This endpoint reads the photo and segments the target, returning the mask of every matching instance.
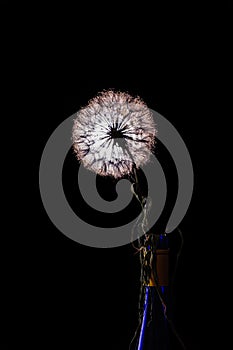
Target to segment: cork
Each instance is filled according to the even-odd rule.
[[[157,249],[156,252],[156,268],[158,283],[159,286],[168,286],[169,284],[169,250],[167,249]]]

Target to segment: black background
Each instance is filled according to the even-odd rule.
[[[215,112],[224,84],[222,78],[228,75],[229,41],[228,12],[232,7],[226,4],[219,9],[180,5],[156,10],[138,9],[137,13],[126,14],[119,5],[115,21],[111,16],[97,16],[94,9],[84,11],[77,17],[64,14],[56,19],[53,12],[39,19],[32,17],[19,36],[22,40],[19,48],[27,52],[15,71],[21,75],[18,94],[25,105],[20,122],[14,126],[22,131],[20,150],[10,150],[10,165],[17,170],[18,178],[15,184],[15,171],[9,171],[13,195],[18,194],[14,204],[14,214],[7,222],[17,237],[7,250],[3,249],[3,259],[6,269],[4,315],[3,344],[14,349],[14,344],[26,349],[56,348],[59,344],[63,349],[127,349],[137,324],[137,309],[139,282],[139,261],[131,245],[110,249],[97,249],[84,246],[70,240],[55,228],[45,212],[40,197],[38,179],[40,158],[47,140],[56,127],[64,120],[76,112],[101,90],[112,88],[139,96],[152,108],[169,120],[178,131],[187,145],[194,167],[195,183],[192,201],[187,213],[180,225],[184,238],[184,246],[181,254],[175,281],[174,310],[174,323],[189,350],[205,349],[219,341],[225,343],[224,331],[225,317],[221,311],[226,311],[224,286],[225,278],[220,250],[222,240],[217,222],[221,204],[218,199],[218,176],[221,166],[216,164],[221,155],[218,129],[221,117]],[[171,239],[175,248],[179,239],[176,230]],[[28,37],[29,28],[34,29]],[[19,82],[15,74],[14,81]],[[81,16],[84,22],[78,21]]]

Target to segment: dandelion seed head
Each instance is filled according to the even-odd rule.
[[[155,143],[155,139],[157,132],[151,111],[147,106],[139,97],[135,98],[124,92],[116,92],[109,90],[102,92],[91,100],[86,107],[84,107],[78,112],[74,122],[72,133],[73,148],[76,154],[77,159],[81,161],[84,167],[100,175],[107,176],[112,176],[115,178],[119,178],[131,173],[134,167],[139,168],[149,161],[150,155]]]

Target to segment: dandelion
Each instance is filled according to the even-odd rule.
[[[77,157],[86,168],[102,176],[112,176],[118,178],[131,174],[134,168],[138,169],[149,161],[150,155],[155,143],[155,139],[157,132],[150,109],[146,105],[140,98],[134,98],[126,93],[109,90],[101,93],[90,101],[88,105],[79,111],[73,125],[72,135],[73,147]]]

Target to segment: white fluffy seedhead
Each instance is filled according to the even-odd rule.
[[[150,109],[146,105],[140,98],[134,98],[126,93],[116,92],[110,90],[101,93],[90,101],[88,105],[79,111],[74,122],[72,135],[73,147],[77,157],[83,164],[88,169],[100,175],[118,178],[131,173],[134,167],[138,168],[143,165],[149,160],[152,149],[154,145],[157,132]]]

